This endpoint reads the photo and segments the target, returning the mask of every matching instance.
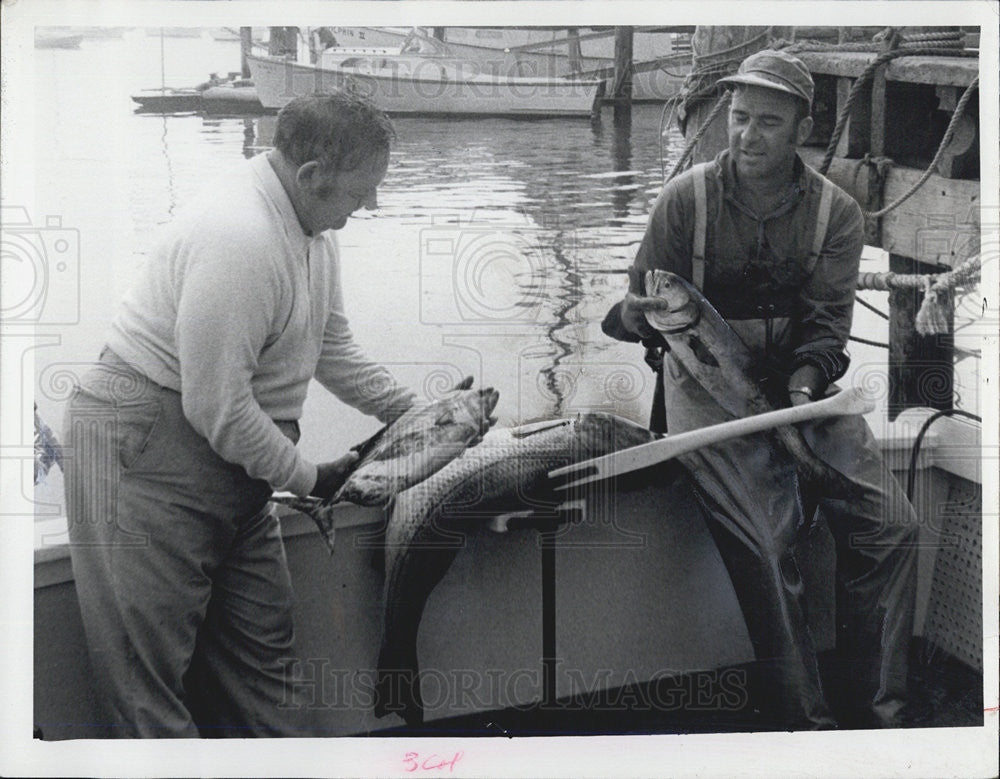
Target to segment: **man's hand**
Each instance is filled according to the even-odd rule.
[[[815,365],[805,364],[795,370],[788,382],[789,401],[792,406],[797,406],[822,398],[826,383],[823,373]]]
[[[324,499],[332,497],[347,479],[359,457],[358,453],[352,450],[337,460],[317,465],[317,481],[310,495]]]
[[[626,329],[644,339],[656,337],[657,332],[648,322],[645,317],[645,311],[663,311],[668,309],[669,303],[661,298],[640,296],[629,291],[622,302],[621,309],[621,320]]]

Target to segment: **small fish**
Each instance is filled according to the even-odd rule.
[[[418,404],[368,439],[352,448],[360,457],[350,475],[334,496],[325,500],[317,498],[273,498],[277,502],[308,514],[317,523],[331,552],[334,546],[333,507],[342,501],[364,506],[385,506],[397,494],[432,475],[460,455],[496,421],[492,416],[500,395],[494,388],[471,389],[472,377],[468,377],[442,397],[428,404]]]
[[[459,548],[464,544],[464,532],[493,514],[507,513],[519,507],[546,505],[541,495],[549,470],[654,440],[656,436],[645,428],[611,414],[587,413],[574,418],[529,424],[522,428],[492,429],[479,444],[424,481],[397,495],[386,530],[385,553],[384,625],[376,679],[375,714],[380,717],[392,712],[399,713],[411,727],[423,722],[423,708],[418,671],[417,634],[426,600],[449,568]],[[558,500],[547,503],[553,508]]]
[[[647,295],[667,300],[668,308],[662,311],[646,311],[646,317],[650,324],[661,333],[669,345],[671,353],[723,409],[738,418],[775,410],[752,378],[753,361],[750,352],[743,341],[701,293],[690,282],[675,274],[660,270],[646,272],[645,281]],[[785,452],[793,458],[800,477],[807,484],[828,484],[839,494],[849,498],[861,498],[858,487],[839,472],[818,458],[796,427],[786,425],[775,429],[771,435]]]

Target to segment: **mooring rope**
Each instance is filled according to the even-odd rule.
[[[919,180],[905,193],[889,205],[875,212],[862,211],[866,219],[879,218],[889,213],[906,201],[922,187],[935,171],[956,130],[960,118],[964,115],[964,111],[974,91],[978,90],[979,82],[979,77],[977,76],[963,94],[956,106],[949,124],[932,161]]]
[[[895,47],[883,52],[884,42],[826,44],[802,40],[783,47],[777,40],[771,44],[789,51],[881,51],[855,80],[839,114],[819,171],[824,176],[829,168],[852,108],[866,83],[879,67],[894,59],[907,56],[978,56],[977,52],[964,51],[964,34],[960,32],[934,32],[910,35],[890,42]],[[951,271],[935,274],[906,274],[865,272],[858,275],[857,290],[923,289],[924,297],[915,319],[915,330],[922,335],[949,333],[947,314],[947,298],[957,285],[979,282],[981,262],[977,254]],[[765,32],[740,44],[707,56],[715,59],[689,73],[688,83],[698,83],[713,75],[717,77],[710,87],[699,86],[684,97],[682,107],[716,92],[718,77],[731,72],[741,59],[720,57],[747,48],[769,35]],[[879,218],[889,213],[911,197],[930,178],[954,135],[960,118],[979,83],[978,75],[960,98],[933,160],[916,184],[891,204],[875,212],[863,212],[866,218]],[[664,183],[669,181],[683,170],[695,148],[718,114],[728,105],[732,93],[726,91],[719,98],[697,131],[688,142]],[[859,298],[855,300],[887,320],[887,315]],[[887,345],[852,336],[852,340],[883,348]],[[663,114],[661,117],[661,170],[663,170],[662,153]]]
[[[834,157],[837,146],[845,128],[852,108],[859,97],[863,87],[879,67],[896,58],[921,54],[929,56],[978,56],[977,52],[968,52],[964,50],[921,45],[912,47],[894,49],[883,52],[872,60],[855,80],[840,112],[821,164],[818,169],[822,175],[827,173]]]
[[[923,290],[924,297],[915,319],[915,329],[920,335],[947,334],[950,330],[947,318],[947,300],[956,286],[979,283],[981,273],[981,256],[977,254],[969,258],[953,270],[937,274],[909,274],[866,272],[860,273],[856,289],[886,291],[906,289]]]
[[[711,123],[715,118],[728,104],[731,96],[727,90],[718,100],[711,110],[709,114],[696,133],[687,144],[684,151],[666,179],[665,182],[669,181],[683,169],[695,147],[707,130]]]

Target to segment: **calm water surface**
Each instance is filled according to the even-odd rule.
[[[609,108],[596,125],[585,119],[539,120],[400,118],[395,121],[398,139],[376,212],[359,214],[340,232],[346,304],[355,336],[372,357],[386,363],[401,380],[432,396],[467,374],[500,390],[499,414],[501,425],[600,408],[645,421],[652,392],[651,374],[636,347],[613,342],[600,333],[599,321],[624,288],[623,268],[630,264],[663,176],[680,151],[681,137],[671,130],[660,143],[661,106],[635,106],[631,128],[615,127]],[[97,355],[119,301],[149,253],[159,227],[206,182],[240,161],[269,148],[275,118],[136,114],[130,95],[161,84],[160,39],[132,29],[119,39],[85,40],[80,50],[36,50],[36,202],[29,209],[36,224],[51,214],[61,217],[63,227],[80,231],[78,324],[46,327],[51,342],[36,351],[36,394],[43,417],[59,430],[68,377],[77,374]],[[348,408],[315,384],[304,412],[302,448],[311,459],[333,458],[377,428],[377,422]],[[207,35],[200,39],[167,38],[163,46],[162,80],[168,86],[193,86],[209,75],[239,68],[238,43],[212,41]],[[77,306],[74,296],[53,296],[53,305]]]
[[[600,333],[599,321],[624,289],[624,273],[640,241],[649,209],[683,144],[676,131],[660,134],[662,108],[636,105],[630,128],[616,127],[607,108],[598,124],[584,119],[535,120],[398,118],[398,139],[376,212],[359,214],[340,232],[345,300],[357,342],[423,395],[434,396],[468,373],[500,390],[499,423],[506,424],[600,409],[645,422],[652,397],[652,376],[637,347],[612,341]],[[165,38],[161,38],[131,29],[118,38],[85,40],[79,50],[35,50],[35,202],[26,205],[36,226],[52,215],[79,238],[79,260],[49,288],[45,313],[62,324],[40,325],[35,356],[35,394],[40,412],[58,432],[70,380],[96,358],[121,297],[147,258],[158,229],[205,183],[246,158],[270,148],[275,118],[138,115],[129,95],[160,86],[188,87],[239,67],[239,44],[202,38]],[[345,406],[316,384],[305,405],[301,449],[314,461],[334,457],[378,428],[377,422]],[[844,382],[885,389],[886,351],[852,342],[852,368]],[[956,404],[977,412],[978,359],[960,355],[956,367]],[[36,495],[43,517],[61,513],[61,474],[55,470]],[[852,331],[872,340],[888,341],[886,322],[858,307]],[[961,301],[956,317],[978,318],[980,294]],[[863,297],[886,311],[887,293],[868,292]],[[883,409],[867,416],[877,434],[886,423]],[[884,258],[863,260],[863,270],[883,270]],[[975,332],[959,330],[971,350],[979,346]]]

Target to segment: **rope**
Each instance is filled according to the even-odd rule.
[[[950,329],[947,317],[947,304],[949,296],[956,286],[970,283],[978,283],[980,277],[981,255],[975,255],[953,270],[938,274],[906,274],[865,272],[859,275],[856,289],[885,291],[911,289],[921,289],[925,293],[921,305],[915,317],[915,329],[922,336],[948,333]]]
[[[862,44],[852,43],[814,45],[807,41],[791,44],[785,50],[840,51],[867,51],[869,46],[881,51],[865,68],[854,82],[839,116],[819,170],[822,175],[827,173],[852,108],[865,84],[879,67],[896,58],[907,56],[978,56],[977,52],[964,52],[964,34],[955,32],[914,34],[896,43],[896,48],[881,52],[883,43]],[[948,297],[956,285],[980,280],[980,257],[976,255],[954,270],[939,274],[860,273],[856,289],[863,290],[923,289],[924,297],[915,319],[915,328],[921,336],[949,332],[946,305]],[[877,218],[885,215],[906,201],[929,179],[951,141],[959,120],[979,82],[978,75],[963,94],[958,103],[934,158],[922,177],[911,189],[887,207],[875,212],[863,212],[866,218]],[[745,48],[768,36],[770,29],[766,32],[736,46],[712,54],[713,62],[692,70],[687,83],[696,82],[704,76],[725,72],[737,59],[718,60],[719,56]],[[721,95],[665,180],[669,181],[683,169],[694,149],[714,119],[728,103],[731,95],[728,91]],[[715,92],[718,84],[714,82],[710,87],[697,89],[684,97],[683,106]],[[852,341],[888,349],[888,345],[850,335]],[[885,319],[888,315],[857,297],[856,301]],[[665,105],[660,124],[661,172],[664,167],[662,148],[663,118],[666,112]],[[782,44],[775,42],[773,46],[778,49]]]
[[[660,118],[658,139],[659,157],[661,173],[662,178],[665,174],[664,139],[664,126],[672,126],[675,117],[678,101],[676,100],[668,100],[664,105]],[[669,118],[667,118],[667,110],[670,110]]]
[[[711,123],[720,112],[728,105],[730,98],[730,93],[726,91],[718,100],[698,130],[688,143],[678,162],[674,166],[666,180],[669,181],[681,171],[687,162],[695,147],[707,130]]]
[[[871,304],[864,300],[856,297],[855,302],[861,305],[876,314],[884,320],[888,320],[889,318],[888,314],[887,314]]]
[[[920,45],[906,48],[899,48],[883,52],[873,59],[854,82],[838,118],[822,162],[818,170],[825,176],[831,164],[838,144],[854,104],[860,96],[862,88],[879,67],[896,58],[921,54],[929,56],[970,56],[977,57],[979,53],[940,47]]]
[[[769,38],[772,28],[768,26],[763,32],[747,40],[728,48],[708,53],[704,55],[700,55],[694,47],[694,42],[692,39],[692,49],[693,61],[702,60],[715,61],[722,56],[740,51],[751,46],[764,39]],[[736,60],[741,62],[744,57],[741,57]]]
[[[907,501],[912,503],[914,494],[915,478],[916,467],[922,442],[931,424],[941,417],[957,415],[982,423],[982,417],[960,409],[946,409],[938,411],[927,418],[919,430],[915,440],[907,473],[906,493]]]
[[[931,163],[919,180],[905,193],[888,206],[874,212],[863,211],[864,216],[868,219],[879,218],[889,213],[911,197],[933,174],[952,139],[956,130],[959,119],[963,116],[965,108],[974,92],[978,89],[979,77],[977,76],[965,91],[957,104],[943,138]]]
[[[889,344],[873,341],[860,337],[852,335],[848,335],[849,340],[868,345],[882,348],[889,349]]]

